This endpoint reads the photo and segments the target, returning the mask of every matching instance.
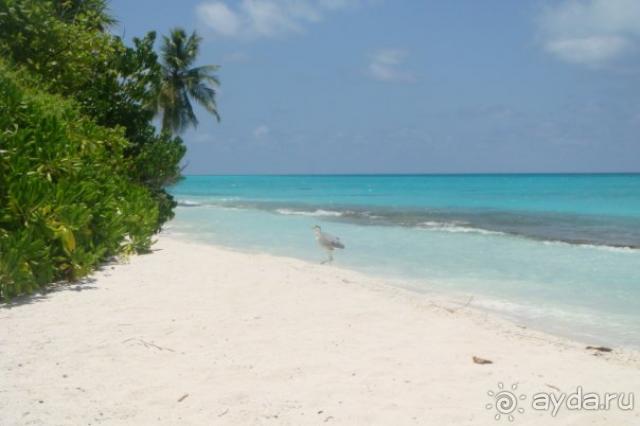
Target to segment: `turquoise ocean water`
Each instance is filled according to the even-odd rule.
[[[411,175],[285,176],[189,176],[171,190],[179,202],[175,219],[169,224],[170,232],[180,237],[251,251],[260,251],[317,262],[325,257],[315,243],[311,229],[314,223],[342,239],[347,248],[336,255],[336,265],[389,278],[390,283],[421,291],[474,296],[473,304],[547,331],[595,343],[640,347],[640,174],[614,174],[610,175]]]

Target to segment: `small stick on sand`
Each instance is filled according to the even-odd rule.
[[[601,346],[587,346],[586,349],[589,350],[593,350],[601,352],[612,352],[612,349],[607,347]]]
[[[486,359],[485,359],[475,356],[472,357],[474,363],[482,365],[488,364],[492,364],[493,362],[493,361]]]

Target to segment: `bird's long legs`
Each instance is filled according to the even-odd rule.
[[[328,258],[320,263],[323,264],[329,263],[333,261],[332,251],[328,250],[327,249]]]

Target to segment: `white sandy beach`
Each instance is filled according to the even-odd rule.
[[[458,303],[398,289],[383,281],[340,268],[267,255],[240,253],[162,236],[153,254],[134,257],[127,263],[105,267],[84,284],[68,286],[0,309],[0,425],[144,424],[338,425],[492,425],[509,423],[506,417],[496,423],[487,390],[498,391],[498,383],[518,384],[517,393],[527,395],[513,424],[526,425],[640,425],[640,358],[636,352],[615,348],[614,353],[595,356],[578,343],[536,332]],[[548,412],[533,411],[529,400],[537,392],[575,392],[578,385],[586,392],[636,392],[635,410],[569,411],[563,406],[555,418]],[[481,366],[472,362],[473,355],[494,361]]]

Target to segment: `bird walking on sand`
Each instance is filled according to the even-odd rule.
[[[333,250],[337,248],[340,249],[344,249],[345,247],[338,237],[332,236],[332,235],[322,231],[320,226],[316,225],[313,228],[315,235],[316,240],[321,247],[326,251],[328,255],[327,259],[321,262],[323,264],[333,261]]]

